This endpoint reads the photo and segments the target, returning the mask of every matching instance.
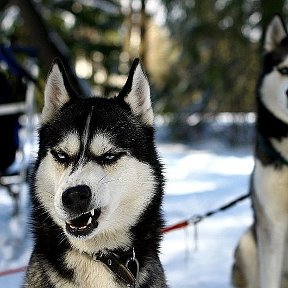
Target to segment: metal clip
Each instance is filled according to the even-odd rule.
[[[135,279],[135,288],[138,282],[139,270],[139,263],[137,259],[136,259],[134,247],[133,248],[132,253],[132,257],[127,260],[125,264],[125,267],[134,275]],[[130,288],[131,286],[132,285],[128,285],[127,288]],[[132,268],[131,266],[132,263]]]
[[[193,216],[193,217],[189,219],[189,221],[194,227],[194,250],[197,251],[198,247],[198,226],[196,226],[200,223],[199,222],[203,220],[203,217],[201,215],[197,215]]]

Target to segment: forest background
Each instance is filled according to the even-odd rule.
[[[273,1],[261,0],[146,0],[82,0],[78,1],[66,0],[0,0],[0,45],[6,47],[30,47],[36,50],[36,62],[39,68],[37,80],[41,92],[52,61],[55,57],[60,57],[64,63],[76,90],[86,96],[93,94],[110,97],[116,94],[125,81],[131,63],[135,57],[140,57],[142,61],[151,83],[154,107],[155,111],[170,123],[172,127],[179,127],[179,123],[197,127],[205,120],[225,111],[246,118],[247,112],[255,112],[255,89],[260,67],[262,53],[263,31],[275,13],[280,13],[286,20],[288,13],[288,1],[282,0]],[[187,129],[174,129],[174,137],[182,138],[187,134]],[[1,63],[0,69],[11,77],[11,71]],[[17,60],[24,62],[27,56],[16,52]],[[38,92],[39,109],[43,103],[43,95]]]

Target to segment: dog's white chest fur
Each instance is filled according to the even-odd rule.
[[[73,269],[74,273],[74,284],[70,285],[67,285],[67,288],[77,288],[101,288],[105,287],[114,288],[118,288],[127,287],[124,285],[122,285],[116,282],[114,277],[112,273],[105,267],[103,263],[90,259],[88,256],[80,254],[74,251],[71,251],[66,254],[65,261],[68,268]],[[60,287],[66,287],[65,285]]]
[[[288,167],[284,165],[281,168],[275,169],[275,167],[270,165],[265,166],[258,160],[256,160],[255,167],[254,176],[254,180],[255,192],[259,201],[261,205],[264,209],[266,216],[276,219],[279,217],[287,217],[288,213]]]

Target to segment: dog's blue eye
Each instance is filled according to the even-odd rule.
[[[116,155],[112,154],[107,154],[106,156],[105,154],[105,159],[109,161],[111,161],[115,159],[116,157]]]
[[[100,157],[100,159],[99,159],[102,165],[107,165],[115,163],[115,162],[125,154],[125,152],[122,152],[112,153],[109,152]]]
[[[288,75],[288,67],[281,67],[283,68],[279,68],[277,69],[280,74],[284,75]]]
[[[51,150],[51,153],[55,160],[61,163],[66,163],[69,159],[69,157],[65,152],[61,151]]]

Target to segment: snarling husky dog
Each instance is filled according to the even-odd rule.
[[[108,287],[167,287],[163,269],[159,259],[159,245],[163,223],[161,209],[163,193],[163,182],[162,169],[154,143],[153,114],[151,106],[149,83],[137,58],[133,63],[126,84],[115,98],[89,98],[83,99],[76,94],[70,86],[64,68],[58,59],[53,64],[46,83],[44,106],[42,114],[42,124],[39,131],[39,152],[32,181],[33,227],[35,244],[26,276],[24,287],[46,288],[51,287],[99,288]]]
[[[258,108],[256,136],[255,165],[250,185],[254,215],[254,222],[252,228],[243,235],[236,250],[233,274],[233,282],[235,287],[251,287],[271,288],[288,287],[287,276],[287,265],[288,255],[287,251],[288,209],[288,38],[285,26],[280,16],[276,14],[268,26],[265,36],[263,66],[258,84],[257,95],[257,104]]]

